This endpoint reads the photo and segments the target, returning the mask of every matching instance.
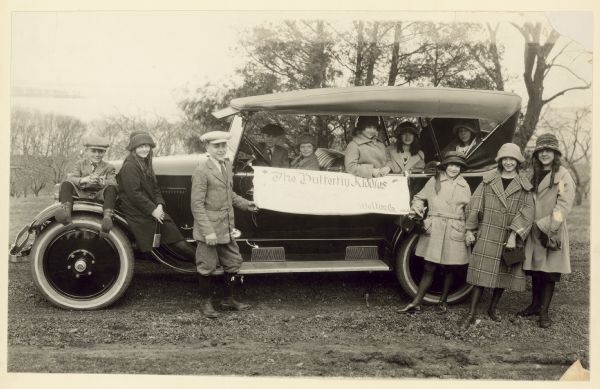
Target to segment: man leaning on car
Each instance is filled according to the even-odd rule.
[[[225,287],[225,295],[220,307],[239,311],[250,307],[234,299],[234,281],[243,261],[237,244],[232,235],[234,228],[234,206],[243,210],[256,211],[257,207],[254,203],[234,193],[232,189],[232,180],[233,174],[231,162],[226,158],[227,144],[230,134],[222,131],[212,131],[202,135],[201,140],[205,145],[207,152],[207,158],[201,161],[192,176],[191,200],[191,210],[194,217],[193,237],[197,242],[195,262],[199,277],[200,290],[203,301],[201,309],[205,317],[214,318],[218,316],[212,304],[212,297],[215,293],[216,286],[212,275],[219,265],[224,269],[223,280]]]

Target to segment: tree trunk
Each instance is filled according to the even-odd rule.
[[[375,22],[372,29],[369,46],[368,53],[367,71],[365,79],[365,85],[373,85],[374,77],[374,71],[375,65],[380,55],[380,51],[378,47],[378,42],[379,23]]]
[[[390,67],[387,86],[395,86],[397,76],[399,71],[398,67],[399,57],[399,53],[400,41],[402,29],[402,23],[398,22],[399,23],[395,23],[394,30],[394,41],[392,47],[392,54],[391,58]]]
[[[364,39],[364,21],[359,21],[357,27],[357,37],[356,56],[354,76],[354,86],[359,86],[362,84],[363,60],[365,42]]]

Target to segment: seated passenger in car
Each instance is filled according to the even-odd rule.
[[[316,148],[316,142],[314,138],[309,135],[302,135],[298,141],[298,146],[300,155],[294,159],[291,163],[291,168],[297,169],[308,170],[320,170],[319,162],[315,154]]]
[[[377,138],[379,126],[379,121],[378,117],[372,116],[360,116],[353,132],[353,138],[346,147],[344,160],[346,172],[360,177],[367,178],[379,177],[387,175],[391,170],[390,166],[386,166],[387,159],[385,145]]]
[[[408,121],[404,121],[397,126],[394,133],[397,140],[395,145],[391,145],[387,147],[387,156],[388,160],[387,164],[391,169],[392,173],[404,173],[412,169],[422,169],[425,167],[424,154],[420,149],[419,132],[415,124]]]
[[[257,208],[253,201],[249,201],[233,192],[232,187],[233,172],[231,162],[226,158],[227,144],[230,134],[222,131],[213,131],[203,134],[201,139],[204,143],[207,151],[207,158],[201,161],[192,176],[191,199],[191,210],[194,218],[193,237],[198,242],[195,256],[202,301],[201,310],[206,317],[213,318],[219,316],[212,304],[212,297],[216,291],[216,286],[211,276],[219,266],[223,268],[223,280],[225,287],[225,297],[220,304],[223,308],[240,311],[250,306],[234,300],[234,281],[243,261],[237,244],[232,234],[234,230],[234,206],[243,210],[256,211]]]
[[[280,136],[284,134],[283,128],[277,124],[271,123],[261,128],[261,132],[263,135],[264,142],[259,144],[259,148],[262,153],[270,164],[271,167],[289,168],[290,164],[288,152],[286,148],[276,143]]]
[[[112,220],[117,194],[117,182],[115,176],[115,167],[102,160],[109,146],[109,139],[92,134],[83,138],[84,152],[84,158],[76,162],[73,168],[67,175],[67,179],[60,184],[59,199],[61,206],[55,216],[56,220],[65,225],[71,224],[72,220],[73,199],[74,195],[82,199],[86,199],[103,201],[103,218],[101,224],[101,233],[108,233],[113,225]]]
[[[442,150],[442,156],[449,151],[455,151],[464,155],[467,155],[470,150],[474,149],[475,146],[480,143],[480,135],[478,130],[470,123],[458,123],[453,128],[454,139]]]

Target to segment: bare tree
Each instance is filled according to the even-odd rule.
[[[568,67],[558,63],[558,60],[569,46],[570,42],[566,43],[561,47],[555,46],[561,35],[556,30],[551,29],[545,38],[542,23],[532,23],[528,22],[522,25],[512,24],[522,35],[525,41],[524,52],[524,72],[523,76],[528,96],[528,101],[522,124],[515,135],[515,142],[524,148],[535,131],[540,118],[542,108],[548,103],[570,91],[590,88],[591,82],[585,80],[576,74]],[[544,97],[544,81],[553,68],[561,68],[571,74],[581,84],[560,90],[548,97]],[[554,48],[558,48],[551,58]]]

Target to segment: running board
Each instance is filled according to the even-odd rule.
[[[339,261],[296,261],[274,262],[243,262],[238,274],[244,275],[253,274],[295,273],[309,273],[313,272],[317,273],[330,272],[363,272],[390,271],[390,267],[384,262],[380,260],[363,260]],[[218,268],[213,274],[222,274],[222,269]]]

